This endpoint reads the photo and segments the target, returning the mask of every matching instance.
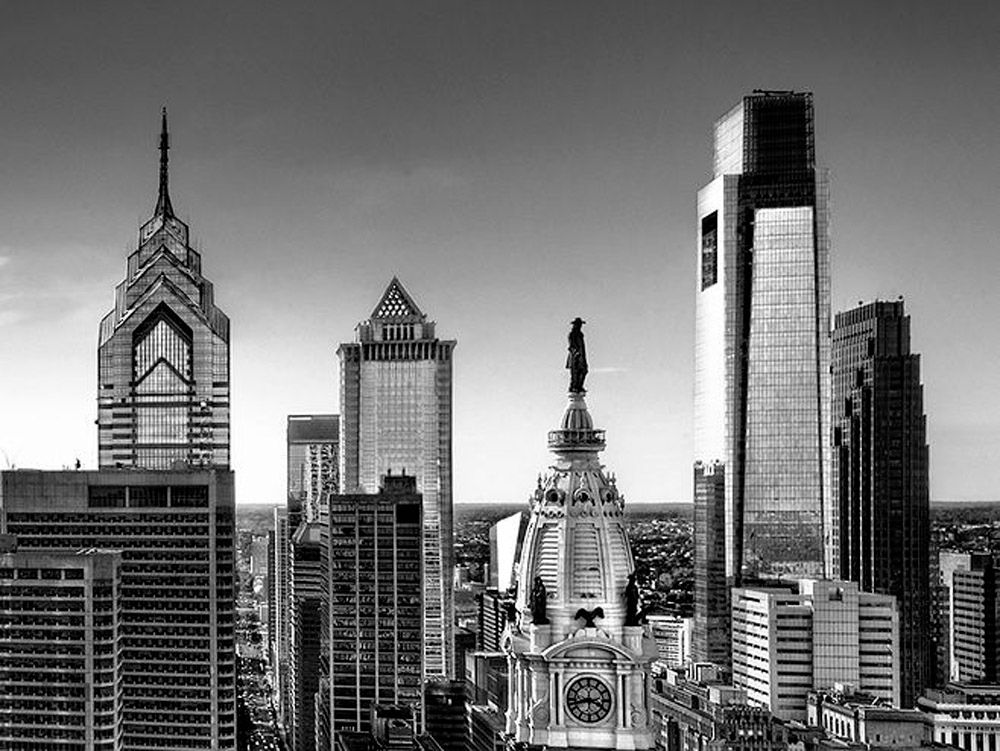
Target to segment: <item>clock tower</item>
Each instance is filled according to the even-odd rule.
[[[634,563],[625,528],[624,503],[613,477],[606,474],[598,456],[605,446],[604,430],[595,429],[585,401],[583,382],[587,369],[580,318],[571,331],[567,367],[572,371],[569,401],[559,429],[549,432],[548,443],[556,459],[530,497],[530,519],[519,562],[516,604],[510,615],[503,641],[510,667],[509,698],[506,725],[510,749],[565,749],[572,751],[607,749],[652,749],[654,744],[649,707],[649,665],[656,656],[656,646],[644,620],[633,575]]]

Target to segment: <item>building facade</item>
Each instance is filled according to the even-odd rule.
[[[328,524],[321,543],[326,547],[322,564],[326,577],[326,602],[322,609],[321,648],[322,672],[317,723],[331,740],[341,731],[370,732],[370,709],[376,704],[403,705],[422,723],[422,672],[421,497],[416,491],[415,477],[387,475],[378,494],[350,494],[330,496]]]
[[[488,576],[486,583],[488,588],[501,592],[506,592],[516,584],[516,571],[521,548],[527,526],[528,514],[523,510],[502,519],[490,527],[489,534],[490,551]]]
[[[325,585],[320,559],[321,549],[321,523],[317,521],[301,523],[292,538],[290,554],[291,568],[289,599],[290,624],[289,635],[289,675],[288,686],[291,694],[288,703],[291,708],[290,733],[292,751],[312,751],[316,748],[315,737],[315,700],[321,669],[320,661],[322,604]]]
[[[4,676],[0,684],[0,747],[12,751],[52,748],[100,751],[120,751],[123,742],[122,703],[121,553],[93,548],[70,552],[18,552],[14,536],[0,536],[0,658]]]
[[[910,351],[910,320],[901,301],[877,301],[836,315],[833,336],[832,370],[833,390],[833,495],[838,523],[840,578],[857,582],[863,590],[893,595],[899,604],[900,632],[901,702],[911,708],[924,689],[933,682],[933,643],[931,630],[930,541],[928,459],[919,356]]]
[[[214,303],[213,286],[202,274],[200,253],[191,246],[188,226],[175,215],[168,191],[168,137],[164,110],[160,146],[159,190],[152,217],[140,228],[137,247],[128,257],[126,278],[116,287],[114,308],[100,323],[98,358],[98,431],[100,467],[131,467],[162,470],[183,467],[230,467],[229,319]]]
[[[995,684],[1000,683],[1000,635],[997,630],[1000,623],[1000,579],[996,554],[989,553],[969,553],[941,552],[940,557],[940,569],[944,593],[944,623],[949,639],[947,657],[950,681],[966,683],[977,682]]]
[[[270,658],[273,683],[274,701],[279,721],[286,729],[290,727],[291,711],[288,700],[290,693],[288,689],[289,676],[290,634],[291,629],[290,604],[291,569],[290,548],[291,535],[288,529],[288,514],[286,509],[275,508],[273,515],[273,533],[272,564],[274,572],[270,593],[271,600],[270,607],[272,629]]]
[[[161,751],[232,751],[236,746],[235,557],[233,473],[222,470],[142,472],[120,470],[47,472],[20,470],[0,473],[0,531],[17,536],[20,553],[106,548],[121,551],[121,644],[123,661],[122,692],[125,751],[155,748]]]
[[[572,392],[560,428],[549,433],[549,446],[556,458],[550,472],[541,479],[530,499],[530,517],[520,559],[515,623],[509,623],[503,645],[509,660],[509,693],[506,729],[512,749],[651,749],[654,742],[650,714],[649,666],[657,655],[655,642],[641,618],[632,555],[624,522],[624,503],[613,480],[606,475],[598,454],[605,446],[604,431],[595,429],[581,390]]]
[[[782,720],[806,721],[808,693],[815,689],[831,689],[838,684],[852,686],[879,699],[898,705],[900,692],[897,607],[893,596],[861,592],[856,583],[836,580],[802,580],[788,587],[737,588],[733,590],[732,619],[732,677],[734,686],[745,690],[750,703],[765,707]]]
[[[407,473],[414,476],[423,499],[424,650],[423,663],[426,677],[453,677],[455,673],[453,639],[454,612],[452,578],[454,566],[452,492],[452,353],[456,342],[437,339],[434,326],[395,277],[368,319],[356,326],[356,341],[339,346],[340,370],[341,437],[340,475],[341,493],[378,492],[383,475]]]
[[[288,509],[296,526],[290,532],[297,530],[299,521],[313,522],[318,521],[322,505],[329,494],[338,492],[339,452],[339,415],[288,415],[286,428]]]
[[[812,94],[791,92],[753,92],[714,125],[714,179],[698,193],[695,377],[695,514],[704,521],[696,528],[695,569],[702,582],[696,589],[695,658],[723,661],[729,588],[745,580],[781,576],[822,576],[832,569],[825,531],[829,526],[829,435],[830,297],[827,193],[825,176],[815,165]],[[725,584],[720,582],[717,543],[718,519],[722,518]]]
[[[951,683],[945,689],[929,689],[918,701],[918,707],[929,718],[931,741],[967,751],[993,751],[1000,748],[1000,685],[974,685],[967,683]]]

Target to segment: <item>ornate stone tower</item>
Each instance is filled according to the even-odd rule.
[[[605,448],[604,430],[595,429],[584,399],[585,356],[578,322],[570,336],[570,355],[566,363],[572,372],[569,402],[560,429],[550,432],[547,440],[556,460],[530,497],[530,519],[520,559],[516,605],[503,640],[510,666],[507,730],[511,749],[652,749],[654,745],[649,709],[649,664],[656,656],[655,643],[643,621],[632,573],[634,566],[623,517],[624,499],[619,495],[614,478],[606,475],[597,454]]]

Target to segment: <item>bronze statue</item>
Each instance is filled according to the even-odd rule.
[[[584,381],[588,372],[588,368],[584,338],[581,326],[586,322],[577,316],[571,323],[572,327],[568,337],[568,355],[565,367],[571,371],[569,392],[574,393],[584,393]]]
[[[585,621],[584,628],[596,628],[595,619],[598,618],[604,618],[604,612],[602,607],[597,607],[591,610],[579,608],[575,615],[575,619],[582,619]]]
[[[532,620],[535,625],[545,625],[549,623],[546,612],[547,608],[547,592],[543,581],[540,576],[535,576],[530,596]]]
[[[637,626],[642,625],[644,611],[640,611],[640,595],[636,580],[635,572],[628,574],[628,582],[624,594],[626,612],[624,626]]]

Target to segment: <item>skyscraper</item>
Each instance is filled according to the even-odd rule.
[[[321,504],[328,494],[338,492],[339,416],[323,414],[319,415],[288,415],[287,420],[287,487],[290,522],[295,525],[290,531],[294,533],[300,521],[314,522],[318,520]]]
[[[322,610],[322,658],[324,666],[317,711],[320,715],[318,722],[329,739],[340,731],[368,731],[371,707],[378,703],[406,705],[419,718],[422,698],[421,595],[421,552],[422,548],[421,501],[413,476],[387,475],[378,494],[331,495],[328,526],[321,542],[325,545],[326,603]]]
[[[116,551],[86,549],[75,552],[17,552],[16,538],[0,534],[0,608],[4,625],[0,630],[0,664],[3,670],[0,697],[0,747],[12,751],[44,748],[86,748],[95,751],[120,751],[122,744],[121,554]]]
[[[138,245],[128,258],[126,278],[116,288],[114,309],[101,321],[98,358],[98,409],[99,463],[100,467],[136,467],[148,469],[173,469],[183,466],[228,468],[230,463],[229,372],[229,318],[214,304],[213,285],[201,275],[201,255],[189,245],[189,227],[175,215],[168,190],[168,159],[169,139],[164,109],[160,142],[159,188],[153,215],[139,230]]]
[[[289,592],[291,583],[290,568],[290,549],[291,535],[288,530],[287,509],[275,508],[273,517],[274,529],[273,559],[274,577],[270,584],[270,589],[273,630],[270,660],[276,709],[280,722],[286,726],[290,724],[291,712],[289,701],[291,694],[288,688],[289,680],[290,630],[291,629]]]
[[[703,521],[695,541],[695,566],[699,576],[719,565],[709,530],[716,519],[723,518],[725,590],[744,581],[783,575],[821,576],[830,569],[823,529],[829,525],[829,252],[826,183],[815,164],[812,95],[807,93],[755,91],[714,124],[714,177],[698,194],[698,276],[696,302],[695,391],[695,501]],[[694,655],[700,660],[727,650],[714,640],[725,637],[719,627],[728,616],[728,595],[716,592],[721,583],[713,574],[697,589]]]
[[[302,522],[291,540],[291,564],[289,666],[292,716],[290,734],[294,751],[312,751],[316,748],[314,706],[320,671],[321,613],[324,590],[324,582],[320,564],[320,522]]]
[[[392,279],[370,317],[356,326],[356,341],[339,346],[341,419],[340,462],[341,493],[378,492],[382,477],[393,472],[413,475],[423,499],[424,653],[423,662],[426,677],[454,676],[453,611],[452,573],[454,566],[452,502],[452,353],[456,342],[435,338],[435,324],[424,314],[396,278]]]
[[[121,613],[123,749],[131,751],[154,748],[160,751],[234,751],[236,744],[236,691],[233,473],[227,470],[139,471],[107,470],[85,472],[16,470],[0,473],[0,529],[17,537],[18,553],[67,552],[90,548],[112,549],[121,552]]]
[[[838,518],[833,537],[841,578],[857,582],[864,591],[895,595],[900,607],[901,702],[911,708],[926,687],[931,686],[933,674],[931,620],[928,460],[919,355],[910,352],[910,323],[902,301],[889,302],[877,301],[836,315],[833,336],[832,372],[833,382],[833,512]]]
[[[655,642],[644,626],[638,590],[634,580],[634,562],[625,527],[624,504],[614,481],[605,474],[598,454],[605,448],[605,432],[595,428],[586,404],[582,381],[587,368],[580,330],[576,327],[571,337],[572,378],[568,404],[559,428],[548,433],[548,444],[555,457],[550,473],[541,478],[529,499],[530,515],[519,562],[516,619],[503,638],[509,666],[509,696],[506,725],[510,748],[585,751],[600,749],[652,749],[654,744],[650,710],[649,664],[658,656]]]

